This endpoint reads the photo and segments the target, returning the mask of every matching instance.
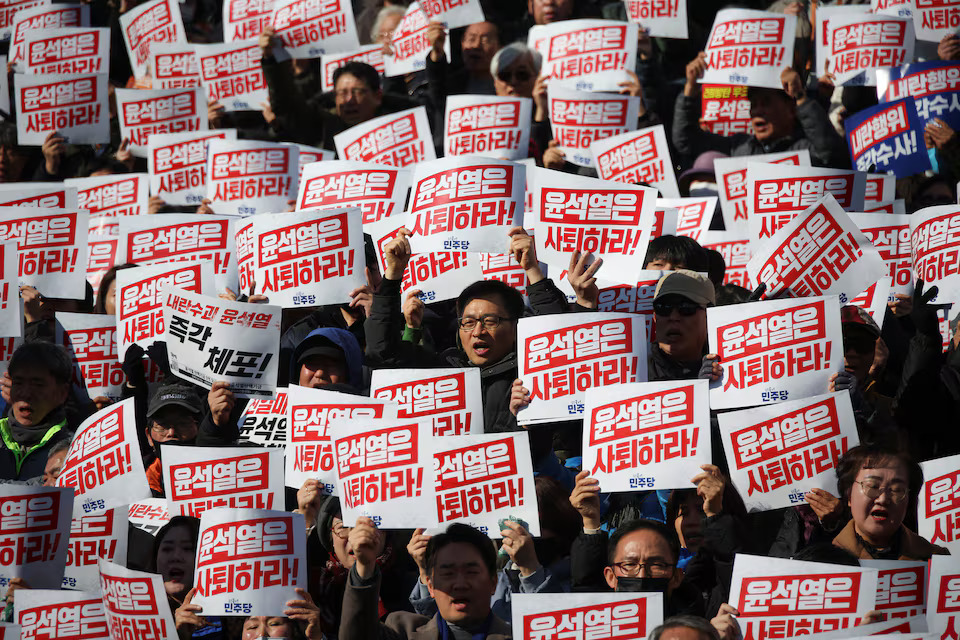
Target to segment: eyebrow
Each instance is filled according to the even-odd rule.
[[[446,563],[437,565],[438,569],[452,568],[453,567],[461,566],[466,568],[479,567],[480,563],[476,561],[470,561],[465,563]]]

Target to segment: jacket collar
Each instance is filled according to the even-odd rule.
[[[903,525],[901,525],[900,532],[901,539],[899,560],[928,560],[932,555],[945,553],[944,549],[929,542]],[[833,540],[834,545],[845,549],[862,559],[872,558],[869,552],[860,542],[857,537],[853,520],[850,520],[844,528]]]

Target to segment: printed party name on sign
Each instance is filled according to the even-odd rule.
[[[206,166],[207,184],[206,197],[212,201],[211,207],[218,213],[245,215],[286,211],[289,201],[295,197],[299,172],[297,147],[293,144],[252,141],[213,140],[208,141]]]
[[[782,89],[780,75],[783,69],[792,66],[797,16],[775,14],[763,11],[736,9],[724,9],[718,12],[706,44],[707,69],[702,79],[702,83],[758,86]]]

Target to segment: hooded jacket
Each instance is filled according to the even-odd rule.
[[[299,357],[309,348],[315,346],[320,342],[319,338],[327,339],[343,351],[348,373],[348,384],[359,392],[363,386],[363,355],[356,337],[345,329],[324,327],[312,330],[297,346],[294,350],[289,365],[289,381],[296,384],[299,379]]]

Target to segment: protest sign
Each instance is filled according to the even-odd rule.
[[[653,337],[653,312],[652,303],[658,281],[667,272],[656,270],[641,270],[637,282],[628,283],[602,278],[597,281],[598,292],[597,310],[604,312],[629,313],[640,315],[644,321],[644,334],[649,337]],[[568,301],[572,303],[576,302],[576,296],[572,287],[566,277],[567,272],[563,271],[558,278],[557,283],[558,288],[566,294]]]
[[[208,262],[193,261],[173,264],[163,263],[151,266],[137,267],[118,271],[116,278],[116,319],[118,331],[119,354],[125,354],[130,345],[136,344],[145,349],[161,338],[165,328],[162,310],[165,288],[173,286],[198,293],[212,293],[214,289],[214,278],[212,265]]]
[[[336,155],[334,151],[323,149],[302,144],[296,143],[298,151],[298,186],[300,183],[304,169],[307,164],[324,161],[333,161]]]
[[[114,235],[119,228],[115,218],[105,217],[90,221],[88,236],[88,248],[86,277],[95,292],[99,292],[99,288],[103,277],[109,269],[115,265],[116,252],[119,241],[118,235]]]
[[[122,360],[118,352],[117,341],[117,325],[115,316],[81,313],[63,313],[57,313],[56,342],[66,348],[73,361],[73,383],[91,398],[106,397],[114,401],[122,399],[123,393],[124,373],[121,366]]]
[[[0,485],[0,562],[0,587],[6,588],[12,578],[22,578],[31,588],[46,589],[59,589],[63,577],[68,545],[73,496],[69,490],[51,487],[28,486],[5,483]]]
[[[698,241],[708,232],[717,206],[718,198],[714,196],[708,197],[691,197],[671,199],[659,198],[656,205],[674,208],[678,211],[676,231],[676,235],[686,236]]]
[[[468,26],[475,23],[484,22],[485,19],[480,0],[421,0],[419,3],[422,10],[427,16],[430,21],[442,22],[449,29]]]
[[[550,120],[553,134],[559,148],[566,156],[566,160],[579,166],[590,167],[597,166],[591,147],[595,142],[635,130],[637,126],[640,98],[607,93],[593,93],[556,87],[551,89],[548,97]]]
[[[753,282],[767,284],[765,295],[769,298],[786,291],[800,297],[839,294],[849,300],[883,276],[888,270],[878,251],[829,194],[823,199],[798,215],[772,237],[758,246],[747,265],[747,270]]]
[[[878,588],[875,609],[883,613],[889,618],[907,618],[925,615],[926,569],[927,563],[923,561],[881,560],[872,559],[860,559],[861,566],[878,570]]]
[[[946,457],[919,463],[923,472],[924,482],[919,499],[918,520],[918,533],[934,544],[944,546],[955,554],[960,552],[960,454]]]
[[[151,47],[149,66],[152,89],[172,89],[196,87],[202,86],[199,64],[195,45],[176,43],[154,43]]]
[[[865,187],[864,204],[865,210],[879,205],[886,202],[890,202],[895,200],[896,176],[889,174],[867,174]]]
[[[128,513],[128,521],[130,525],[153,535],[164,525],[168,522],[170,518],[167,508],[167,503],[166,499],[156,498],[147,498],[147,499],[135,502],[129,506]]]
[[[171,370],[175,375],[208,389],[217,381],[227,381],[236,397],[272,396],[276,387],[278,364],[278,348],[280,336],[280,307],[271,305],[243,303],[197,294],[178,287],[166,287],[164,291],[165,300],[163,306],[164,336],[167,346]],[[225,345],[232,345],[240,348],[230,348]]]
[[[480,371],[474,367],[463,369],[430,369],[428,374],[420,369],[375,369],[372,374],[370,396],[397,406],[399,420],[418,420],[430,427],[429,433],[434,436],[463,435],[485,432],[480,377]]]
[[[259,111],[264,103],[269,103],[268,90],[260,61],[263,55],[258,44],[258,40],[255,38],[222,44],[194,45],[203,85],[208,102],[218,102],[226,112],[249,110]]]
[[[789,638],[856,626],[867,611],[873,610],[877,588],[877,570],[818,562],[808,562],[742,554],[735,556],[730,594],[728,602],[741,613],[738,618],[744,637],[759,640],[784,637]]]
[[[129,150],[137,157],[147,157],[148,145],[152,135],[168,133],[179,133],[208,130],[208,119],[206,113],[206,99],[202,88],[194,88],[145,90],[139,89],[116,89],[117,110],[122,138],[129,141]]]
[[[283,616],[287,601],[299,599],[296,589],[306,589],[307,583],[305,524],[303,515],[274,510],[224,508],[207,511],[201,517],[194,584],[196,589],[193,602],[202,606],[205,615],[226,615]]]
[[[17,11],[13,17],[10,29],[9,62],[13,64],[15,71],[23,72],[19,64],[23,56],[23,50],[24,40],[27,34],[39,29],[53,29],[85,26],[89,24],[89,5],[83,4],[51,4],[44,2],[37,6]]]
[[[254,284],[254,243],[252,234],[253,230],[253,217],[249,216],[236,221],[235,226],[235,236],[239,292],[251,292]]]
[[[172,612],[166,602],[166,594],[162,577],[158,574],[147,573],[125,568],[119,564],[100,559],[99,563],[100,581],[100,588],[111,639],[118,640],[133,638],[149,638],[157,640],[177,640],[178,637]]]
[[[247,403],[238,421],[239,442],[248,442],[267,447],[284,448],[287,440],[287,392],[285,388],[278,388],[274,396],[270,398],[251,398]]]
[[[288,487],[300,488],[307,479],[319,479],[321,493],[328,495],[336,493],[335,476],[335,455],[329,427],[331,420],[338,419],[350,420],[393,419],[397,417],[397,407],[383,400],[290,384],[287,391],[288,401],[286,411],[287,428],[285,481]]]
[[[482,272],[482,280],[498,280],[514,288],[527,299],[527,289],[529,282],[525,269],[519,264],[513,254],[491,253],[480,253],[479,258],[480,268]]]
[[[878,327],[882,329],[888,301],[892,302],[896,299],[890,295],[890,277],[884,276],[855,297],[847,299],[846,304],[860,307],[866,311],[877,324]]]
[[[505,238],[513,227],[522,225],[525,182],[525,167],[508,161],[469,157],[451,157],[417,164],[413,171],[413,188],[408,209],[412,234],[410,238],[412,250],[417,253],[458,250],[489,253],[502,251]]]
[[[915,212],[910,217],[910,231],[911,253],[915,280],[923,280],[926,286],[936,285],[940,290],[934,300],[941,303],[960,303],[960,208],[954,205],[928,207]]]
[[[20,625],[12,623],[0,622],[0,640],[20,640]]]
[[[42,146],[49,134],[56,132],[74,145],[93,144],[108,144],[110,139],[110,119],[107,100],[107,74],[14,74],[15,104],[18,116],[16,120],[18,144],[28,146]]]
[[[430,20],[427,15],[422,9],[419,2],[412,2],[408,6],[404,15],[399,24],[395,28],[390,39],[389,44],[392,54],[384,54],[385,77],[396,77],[425,70],[426,64],[425,60],[431,49],[431,45],[427,37],[426,33]],[[444,42],[443,49],[447,60],[451,60],[450,40],[447,36]],[[342,153],[338,150],[338,154],[343,157]]]
[[[723,369],[723,376],[719,381],[711,383],[711,409],[737,408],[806,397],[822,392],[830,375],[843,369],[843,350],[838,297],[830,297],[770,300],[725,307],[712,307],[707,309],[709,353],[717,354]]]
[[[93,587],[74,592],[59,590],[29,588],[20,590],[14,605],[15,619],[21,626],[21,638],[40,640],[59,638],[74,640],[109,640],[110,635],[99,589],[99,573],[95,560],[93,568],[95,578]]]
[[[874,69],[896,67],[912,61],[914,56],[914,35],[912,19],[887,15],[846,12],[833,15],[823,27],[826,38],[822,46],[818,46],[818,75],[831,74],[837,86],[848,85],[865,85],[874,86],[878,83]]]
[[[702,78],[702,83],[757,86],[782,89],[780,77],[782,70],[792,66],[797,16],[762,11],[739,9],[723,9],[717,13],[704,50],[707,57],[707,69]]]
[[[845,119],[845,129],[852,163],[860,171],[892,171],[900,178],[923,172],[930,168],[930,160],[926,149],[922,144],[922,126],[918,118],[913,98],[909,98],[861,110]]]
[[[899,215],[906,215],[905,199],[897,199],[878,203],[868,206],[865,203],[864,210],[865,213],[879,213]]]
[[[871,0],[869,9],[875,13],[889,15],[894,15],[903,17],[912,18],[912,4],[911,0]]]
[[[48,0],[9,0],[5,2],[0,10],[0,38],[5,39],[9,39],[12,25],[18,13],[25,10],[46,5]]]
[[[687,0],[624,0],[628,19],[638,24],[647,31],[647,35],[652,38],[672,38],[684,40],[688,38],[687,17]]]
[[[148,73],[147,64],[150,57],[151,48],[154,43],[186,43],[185,31],[182,22],[179,4],[171,0],[151,0],[125,12],[118,18],[132,69],[136,78],[144,78]]]
[[[207,198],[212,201],[211,206],[215,212],[244,215],[286,211],[290,201],[294,199],[297,187],[298,163],[298,151],[295,145],[287,143],[272,143],[253,140],[233,141],[213,139],[208,142],[206,171],[207,177]]]
[[[719,135],[730,136],[740,133],[753,134],[750,114],[750,104],[747,95],[748,87],[739,85],[701,85],[701,122],[711,132]]]
[[[849,394],[847,390],[835,393],[805,397],[772,405],[718,414],[720,433],[727,460],[730,464],[730,476],[743,499],[748,511],[763,511],[805,504],[804,494],[815,487],[837,495],[837,480],[835,470],[838,460],[847,450],[860,442]]]
[[[342,509],[342,518],[345,526],[354,526],[358,517],[370,517],[381,529],[401,529],[436,525],[436,519],[424,515],[433,513],[435,502],[432,459],[433,443],[430,421],[341,418],[328,422],[328,430],[334,455],[336,487]]]
[[[324,54],[355,50],[360,46],[353,11],[353,4],[348,0],[325,0],[318,2],[311,0],[275,0],[271,22],[276,36],[290,56],[297,58],[317,58]]]
[[[74,209],[78,208],[78,189],[61,183],[53,182],[32,182],[26,183],[14,182],[0,185],[0,206]]]
[[[230,141],[236,141],[236,129],[225,130],[192,132],[169,134],[155,134],[150,137],[147,156],[150,176],[150,189],[152,194],[161,198],[168,204],[181,205],[199,205],[207,194],[207,149],[210,141],[215,139]]]
[[[641,382],[647,379],[647,338],[644,332],[644,319],[634,314],[609,313],[598,319],[588,314],[557,314],[519,319],[517,329],[517,354],[519,362],[519,377],[530,392],[531,403],[518,413],[518,424],[525,425],[579,418],[584,410],[583,400],[586,389],[620,383]]]
[[[176,444],[161,446],[163,463],[163,480],[167,495],[168,511],[171,516],[183,515],[199,518],[205,511],[216,508],[283,509],[283,452],[275,449],[259,449],[244,447],[183,447]]]
[[[960,0],[915,0],[911,4],[912,14],[916,36],[918,40],[938,43],[946,36],[955,32],[960,25]]]
[[[78,208],[89,211],[92,226],[98,218],[142,215],[147,213],[149,197],[148,175],[144,173],[133,173],[131,174],[116,174],[67,179],[63,182],[64,186],[78,189]]]
[[[383,47],[380,43],[361,46],[357,49],[342,53],[332,53],[321,55],[320,59],[321,71],[321,91],[334,91],[333,76],[334,72],[348,62],[354,61],[366,63],[373,67],[381,76],[385,70],[383,52]]]
[[[929,559],[929,578],[927,600],[927,619],[929,631],[934,634],[934,638],[949,638],[957,635],[960,630],[960,559],[955,556],[935,555]]]
[[[436,155],[425,107],[416,107],[411,109],[377,117],[352,127],[334,136],[334,140],[338,156],[340,159],[383,164],[396,167],[404,167],[436,159]]]
[[[637,24],[605,20],[583,19],[567,19],[534,26],[529,29],[527,44],[541,53],[542,63],[540,74],[553,80],[577,80],[564,85],[586,91],[617,90],[609,85],[597,86],[598,75],[608,72],[632,70],[636,67],[638,28]]]
[[[584,638],[599,638],[646,639],[651,631],[663,621],[663,594],[659,593],[619,593],[519,593],[511,596],[513,638],[543,639],[569,637]]]
[[[716,158],[714,164],[719,200],[726,230],[731,231],[747,230],[749,203],[747,175],[747,163],[759,162],[786,165],[810,166],[809,150],[804,149],[798,151],[751,155],[734,158]]]
[[[590,146],[590,151],[595,161],[599,177],[603,179],[634,184],[643,183],[658,189],[663,196],[669,198],[680,198],[663,124],[659,124],[639,130],[595,141]]]
[[[814,73],[818,77],[823,76],[830,61],[828,59],[831,49],[831,38],[833,31],[830,24],[832,19],[850,16],[870,17],[871,9],[867,4],[857,4],[855,5],[835,5],[820,7],[811,18],[815,18],[814,31],[814,38],[816,43]]]
[[[4,337],[0,339],[0,375],[7,371],[7,364],[11,355],[25,341],[20,337]],[[22,335],[22,325],[19,330]],[[13,331],[10,329],[6,329],[3,331]]]
[[[882,103],[892,102],[911,97],[913,98],[920,124],[924,127],[936,118],[942,119],[952,128],[960,128],[960,65],[955,61],[946,61],[935,60],[926,62],[912,63],[889,69],[886,88],[880,97]]]
[[[53,29],[43,28],[29,31],[25,35],[23,45],[23,57],[20,62],[24,72],[30,74],[84,74],[107,73],[109,64],[110,34],[109,28],[73,27],[62,27]]]
[[[119,506],[99,514],[73,518],[70,531],[70,537],[62,588],[98,592],[100,588],[99,580],[98,559],[102,558],[109,561],[126,563],[127,559],[128,533],[127,506]]]
[[[18,250],[16,241],[0,242],[0,327],[3,327],[2,332],[6,337],[13,336],[18,337],[22,336],[22,314],[19,287]]]
[[[685,488],[689,486],[691,478],[701,472],[700,465],[711,463],[709,402],[708,397],[709,383],[705,380],[667,382],[646,382],[590,388],[584,395],[583,467],[591,477],[598,479],[604,492]]]
[[[254,38],[258,38],[265,28],[271,25],[273,8],[276,0],[226,0],[223,4],[222,22],[223,26],[223,41],[229,43]]]
[[[474,95],[453,95],[447,97],[444,122],[444,141],[443,146],[446,156],[470,155],[510,160],[518,160],[528,157],[530,132],[527,124],[532,121],[532,99],[522,97]]]
[[[870,638],[892,640],[936,640],[931,636],[927,634],[926,616],[913,616],[908,618],[894,618],[878,623],[859,624],[853,627],[843,628],[837,630],[810,634],[804,640],[866,640]]]
[[[433,467],[436,496],[436,513],[428,517],[444,529],[452,522],[462,522],[482,531],[491,538],[500,538],[500,519],[522,520],[529,524],[526,528],[534,538],[541,535],[528,435],[522,433],[511,433],[452,436],[433,439],[434,454]]]
[[[35,209],[27,207],[0,207],[0,243],[16,241],[18,248],[18,260],[19,284],[35,287],[43,295],[56,298],[82,299],[86,274],[84,260],[87,253],[87,237],[90,215],[84,211],[53,209]]]
[[[254,218],[251,233],[254,254],[253,277],[258,293],[268,296],[271,302],[287,308],[349,302],[351,291],[366,284],[362,224],[362,214],[357,207],[343,209],[313,210],[275,214],[262,214]]]
[[[360,207],[363,224],[367,225],[403,212],[410,184],[410,171],[385,165],[357,162],[332,160],[327,162],[314,163],[304,168],[297,198],[297,209],[326,209],[346,207]]]
[[[891,294],[900,293],[911,294],[913,290],[910,233],[911,218],[906,215],[867,213],[849,213],[848,216],[872,243],[887,267],[887,274],[891,279]]]

